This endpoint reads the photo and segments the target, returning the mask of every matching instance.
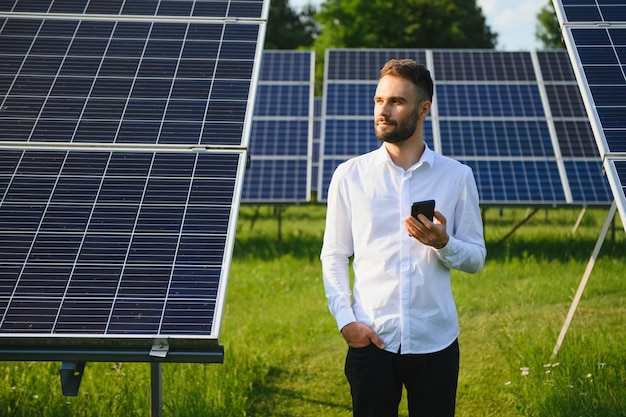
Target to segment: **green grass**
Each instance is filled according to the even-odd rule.
[[[618,219],[606,240],[557,359],[550,360],[551,353],[606,216],[607,209],[588,210],[578,231],[572,232],[579,209],[543,209],[501,244],[495,246],[526,214],[526,209],[488,209],[485,213],[485,230],[489,257],[483,270],[474,275],[453,272],[453,285],[461,322],[461,368],[458,396],[457,416],[464,417],[568,417],[577,416],[618,417],[626,416],[626,360],[624,318],[626,314],[626,234]],[[324,228],[325,207],[303,205],[282,209],[281,236],[273,207],[243,207],[241,211],[220,342],[225,346],[225,364],[163,364],[163,408],[165,416],[322,416],[350,416],[350,396],[343,372],[346,348],[327,309],[318,257]],[[149,364],[139,363],[88,363],[78,397],[63,397],[58,376],[59,363],[35,363],[0,362],[0,416],[149,416]]]

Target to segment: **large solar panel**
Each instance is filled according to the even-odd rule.
[[[610,195],[606,180],[602,175],[599,154],[584,149],[592,137],[579,94],[575,89],[575,80],[566,55],[557,53],[508,52],[488,50],[414,50],[397,52],[395,56],[410,57],[426,64],[435,80],[435,96],[430,118],[425,125],[425,139],[432,149],[468,164],[475,172],[482,204],[558,205],[563,204],[610,204]],[[325,199],[325,194],[332,171],[341,161],[380,146],[373,133],[371,103],[377,79],[377,70],[392,53],[379,50],[338,50],[327,54],[328,66],[342,68],[345,75],[333,78],[334,71],[328,70],[325,118],[322,165],[320,179],[321,200]],[[359,69],[365,65],[375,66],[364,72]],[[568,149],[563,156],[561,146]]]
[[[607,174],[619,212],[626,227],[626,198],[624,193],[625,181],[623,168],[626,155],[626,2],[613,0],[565,0],[561,1],[555,0],[554,4],[569,54],[596,140],[597,147],[603,159],[603,166]]]
[[[264,51],[263,54],[249,147],[251,158],[251,163],[245,176],[242,203],[294,203],[310,201],[311,191],[311,154],[313,129],[314,69],[314,52],[306,51]]]
[[[30,1],[20,0],[0,2],[0,181],[0,341],[3,358],[43,359],[124,360],[220,361],[224,353],[218,341],[247,153],[248,140],[268,5],[264,0],[231,1],[67,0]],[[160,352],[154,356],[150,352],[158,344]]]

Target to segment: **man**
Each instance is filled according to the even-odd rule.
[[[471,169],[463,164],[433,152],[424,142],[423,125],[431,106],[434,84],[426,67],[411,60],[391,60],[382,67],[374,99],[375,134],[383,145],[376,150],[345,162],[338,167],[333,175],[328,192],[326,227],[321,257],[325,290],[330,309],[348,346],[345,371],[351,390],[354,416],[397,417],[403,386],[406,390],[410,417],[454,417],[459,365],[458,318],[451,290],[450,275],[451,268],[475,274],[483,266],[486,254],[477,188]],[[410,215],[412,202],[434,199],[436,203],[433,222],[421,213],[416,219]],[[349,259],[353,255],[354,285],[350,286]]]

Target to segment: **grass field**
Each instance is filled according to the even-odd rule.
[[[461,322],[461,370],[458,395],[457,416],[464,417],[583,417],[626,417],[626,327],[626,234],[618,218],[607,238],[557,359],[550,360],[552,350],[607,213],[607,209],[589,209],[577,231],[572,231],[579,209],[542,209],[505,241],[497,244],[528,212],[524,208],[486,209],[485,228],[488,250],[487,265],[476,275],[453,273],[453,285]],[[314,416],[319,417],[350,416],[350,398],[342,367],[346,348],[327,309],[322,286],[318,257],[323,233],[325,207],[303,205],[282,208],[281,235],[273,207],[243,207],[240,216],[220,342],[225,346],[225,364],[164,364],[163,369],[164,416]],[[88,363],[78,397],[63,397],[58,376],[59,363],[30,363],[0,362],[0,416],[149,416],[149,365],[140,363]]]

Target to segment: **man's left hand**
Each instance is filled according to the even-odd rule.
[[[423,214],[419,214],[417,219],[412,216],[407,216],[404,220],[405,227],[409,235],[426,245],[434,247],[436,249],[441,249],[448,243],[449,237],[446,228],[446,218],[439,211],[435,210],[434,214],[434,218],[432,222]]]

